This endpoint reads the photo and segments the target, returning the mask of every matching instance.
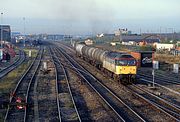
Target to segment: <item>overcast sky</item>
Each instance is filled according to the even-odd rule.
[[[18,31],[23,33],[24,23],[25,22],[25,33],[28,34],[32,33],[71,34],[94,34],[103,32],[106,33],[111,33],[115,30],[119,28],[127,28],[135,32],[140,32],[140,27],[142,32],[159,32],[161,27],[161,32],[172,31],[171,27],[178,32],[180,31],[180,0],[0,0],[0,12],[3,12],[3,24],[10,24],[13,31]],[[22,20],[25,16],[25,21]]]

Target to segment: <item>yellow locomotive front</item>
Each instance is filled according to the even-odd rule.
[[[137,71],[136,60],[133,58],[125,58],[121,59],[117,59],[116,62],[116,70],[115,74],[118,75],[119,75],[120,82],[121,81],[127,83],[131,83],[136,81],[136,75]]]
[[[124,83],[128,83],[135,82],[136,80],[136,75],[137,69],[135,57],[134,59],[131,55],[123,53],[113,52],[111,52],[107,54],[105,59],[103,63],[103,67],[107,69],[108,70],[113,73],[113,75],[114,79],[115,79]]]
[[[136,74],[136,69],[137,71],[136,67],[137,68],[136,64],[136,60],[133,58],[128,58],[130,59],[127,58],[125,59],[116,59],[115,63],[116,61],[116,70],[115,74],[118,74],[116,75],[121,74]]]

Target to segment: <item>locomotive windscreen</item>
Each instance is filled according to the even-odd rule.
[[[135,66],[136,64],[136,60],[134,59],[130,59],[126,58],[128,59],[122,59],[116,60],[116,65],[119,66]]]

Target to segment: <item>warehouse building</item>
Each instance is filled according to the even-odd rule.
[[[11,30],[9,25],[0,25],[0,39],[1,39],[3,40],[1,41],[6,41],[11,42]],[[2,39],[1,37],[1,28],[2,30]]]
[[[166,44],[158,43],[153,44],[155,45],[156,49],[161,50],[166,50],[170,51],[170,50],[175,48],[175,45],[173,44]]]

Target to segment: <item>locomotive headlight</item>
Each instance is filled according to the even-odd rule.
[[[133,71],[136,71],[136,68],[133,68]]]
[[[119,67],[119,73],[122,72],[122,67]]]

